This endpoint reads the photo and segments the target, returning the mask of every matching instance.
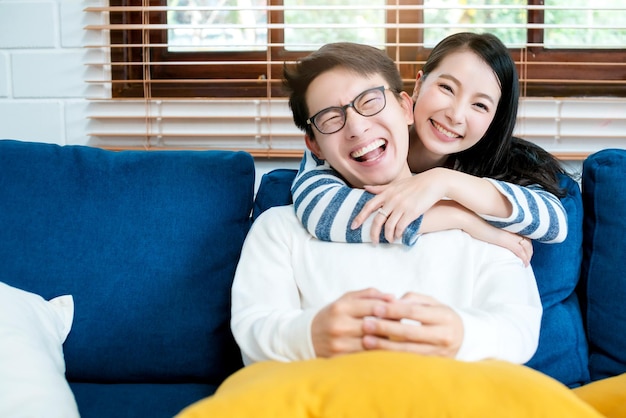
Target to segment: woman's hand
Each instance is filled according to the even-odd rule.
[[[453,309],[428,296],[410,292],[397,301],[376,307],[375,312],[377,319],[366,319],[363,324],[363,348],[371,350],[386,350],[411,352],[419,354],[454,358],[458,352],[462,344],[464,336],[464,330],[461,318]]]
[[[480,240],[494,244],[512,251],[522,261],[525,267],[529,265],[534,251],[531,240],[522,236],[493,226],[488,224],[482,220],[478,221],[476,221],[477,228],[467,227],[463,228],[467,233]],[[478,226],[480,221],[484,222],[484,226]]]
[[[318,312],[313,320],[311,329],[313,346],[317,357],[330,357],[353,352],[363,351],[362,339],[363,335],[363,322],[365,317],[372,316],[377,308],[393,300],[393,296],[371,288],[347,293]]]
[[[487,241],[494,244],[508,249],[521,259],[525,266],[529,266],[534,250],[531,240],[525,237],[500,229],[494,227],[490,227],[494,229],[492,238]]]
[[[476,239],[496,245],[508,249],[521,259],[525,266],[529,266],[533,251],[533,247],[530,240],[511,232],[495,227],[468,209],[453,201],[449,200],[443,200],[438,202],[430,209],[425,213],[421,225],[420,232],[425,233],[439,231],[447,229],[461,229]]]
[[[373,213],[379,210],[373,221],[371,229],[371,241],[378,244],[381,231],[384,225],[384,236],[387,241],[392,242],[401,237],[405,229],[415,220],[446,195],[447,187],[445,178],[450,170],[439,168],[435,168],[408,178],[382,186],[364,186],[367,191],[376,195],[366,203],[351,225],[352,229],[357,229]]]

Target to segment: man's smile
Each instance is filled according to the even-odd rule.
[[[363,162],[377,158],[386,148],[387,143],[384,139],[376,139],[367,145],[354,151],[350,153],[350,157],[359,162]]]

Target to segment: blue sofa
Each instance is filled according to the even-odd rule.
[[[264,175],[255,197],[255,161],[245,152],[213,151],[110,151],[83,146],[65,146],[0,139],[0,282],[50,299],[60,295],[74,296],[73,326],[63,345],[67,378],[82,417],[171,417],[186,406],[213,393],[219,384],[243,364],[229,329],[230,287],[244,238],[253,219],[268,207],[290,203],[289,187],[295,171],[281,168]],[[563,244],[552,245],[535,244],[533,263],[545,311],[539,349],[528,365],[572,387],[626,372],[626,274],[626,242],[626,185],[621,181],[626,173],[626,150],[604,150],[589,157],[583,165],[582,189],[569,177],[561,181],[569,193],[563,200],[569,216],[569,236]]]

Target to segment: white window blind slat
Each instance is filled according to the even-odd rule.
[[[254,5],[245,7],[248,12],[264,12],[268,20],[260,23],[241,22],[195,21],[189,24],[169,23],[153,19],[155,14],[186,11],[225,13],[243,10],[231,5],[220,7],[175,5],[168,7],[156,1],[142,0],[140,6],[109,6],[109,1],[101,0],[98,5],[86,8],[86,81],[90,87],[89,126],[93,143],[109,148],[190,149],[244,149],[256,155],[280,157],[298,156],[304,148],[302,133],[295,128],[285,99],[278,94],[282,64],[296,60],[291,51],[314,49],[322,45],[309,39],[294,44],[274,34],[292,31],[330,29],[336,32],[367,29],[385,34],[382,40],[369,43],[387,49],[404,73],[405,85],[412,86],[415,74],[425,60],[414,53],[432,47],[432,43],[420,36],[427,30],[450,29],[450,23],[440,22],[408,21],[406,16],[423,16],[430,12],[479,13],[505,12],[546,14],[555,12],[610,13],[625,18],[600,22],[591,18],[583,22],[518,22],[454,23],[454,30],[493,31],[515,29],[527,33],[557,29],[569,34],[578,31],[613,33],[606,45],[598,45],[599,51],[620,52],[626,44],[626,4],[610,0],[558,5],[505,4],[501,5],[439,3],[426,0],[424,4],[349,4],[334,6],[320,4],[304,5]],[[589,98],[529,97],[522,98],[517,134],[570,157],[591,152],[600,144],[613,144],[623,140],[626,129],[626,99],[616,97],[601,99],[606,106]],[[608,58],[585,60],[536,60],[534,50],[551,46],[544,37],[528,36],[521,43],[509,42],[512,56],[518,65],[522,92],[526,92],[527,86],[607,85],[612,86],[626,85],[626,62]],[[181,44],[164,37],[154,41],[154,31],[184,30],[210,34],[239,33],[250,29],[266,31],[269,37],[253,45],[257,49],[255,59],[234,57],[239,51],[208,59],[203,58],[187,59],[191,48],[207,48],[202,45]],[[385,21],[355,22],[284,22],[288,13],[323,12],[327,14],[366,11],[381,13]],[[175,88],[182,85],[191,90],[204,88],[212,92],[227,86],[243,90],[255,87],[265,93],[265,97],[220,97],[213,94],[195,97],[163,97],[156,88]],[[544,71],[549,72],[556,64],[562,68],[596,68],[607,78],[570,78],[538,77]],[[143,92],[140,97],[119,97],[115,92],[129,86]],[[113,60],[111,56],[121,51],[141,51],[142,59],[138,61],[123,53],[121,59]],[[136,12],[131,20],[121,23],[111,19],[114,13]],[[233,45],[217,37],[208,48],[213,52]],[[587,41],[574,41],[569,45],[559,45],[563,50],[590,47]],[[236,68],[259,68],[258,72],[233,78]],[[197,72],[195,78],[175,76],[181,66]],[[205,73],[225,69],[223,77],[207,77]],[[154,77],[153,72],[159,70],[173,75],[166,78]],[[573,112],[579,105],[598,112]],[[120,31],[135,32],[137,36],[116,36]],[[123,79],[116,77],[122,70],[133,74]]]

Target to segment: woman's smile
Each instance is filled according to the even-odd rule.
[[[434,129],[442,135],[440,136],[444,141],[462,139],[462,135],[458,134],[447,129],[432,119],[430,119],[430,122]]]

